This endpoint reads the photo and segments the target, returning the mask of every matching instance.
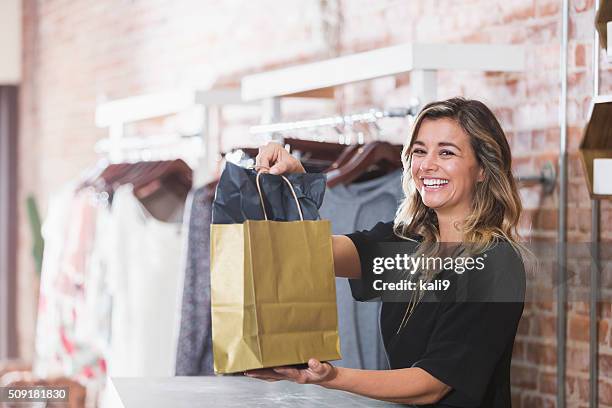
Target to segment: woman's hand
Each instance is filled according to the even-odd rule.
[[[308,361],[308,368],[302,369],[287,367],[281,367],[247,371],[244,375],[268,381],[273,381],[286,380],[295,382],[301,384],[317,384],[324,385],[335,378],[337,374],[337,368],[326,362],[321,362],[313,358]]]
[[[267,145],[259,148],[259,152],[256,158],[256,168],[258,171],[267,172],[278,175],[286,173],[304,173],[305,171],[301,163],[279,144],[270,141]]]

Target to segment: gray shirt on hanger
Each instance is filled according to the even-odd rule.
[[[337,186],[327,189],[320,211],[321,218],[331,220],[333,234],[347,234],[357,231],[370,229],[379,222],[387,222],[394,219],[395,213],[403,196],[401,181],[402,170],[398,170],[384,176],[363,182]],[[357,302],[353,300],[348,280],[344,278],[336,278],[336,283],[338,310],[338,319],[341,347],[343,359],[334,363],[341,367],[365,369],[387,369],[388,365],[379,328],[380,302]]]

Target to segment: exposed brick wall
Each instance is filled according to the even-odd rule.
[[[527,51],[527,71],[513,74],[446,72],[439,73],[439,98],[461,95],[483,100],[495,111],[508,135],[514,155],[514,167],[517,174],[535,173],[545,160],[558,160],[559,140],[558,114],[560,87],[560,0],[443,0],[397,1],[341,0],[331,27],[322,23],[321,1],[231,1],[171,0],[46,1],[24,0],[24,79],[21,98],[20,204],[28,193],[35,193],[44,210],[50,194],[97,160],[92,145],[106,133],[92,124],[96,102],[182,87],[206,87],[214,81],[236,82],[241,74],[404,42],[475,42],[523,44]],[[568,235],[571,242],[588,242],[590,232],[590,202],[577,152],[592,93],[593,0],[571,0],[568,81],[569,206]],[[556,304],[553,300],[527,304],[517,338],[513,368],[513,397],[516,407],[554,407],[556,390],[555,367]],[[588,403],[588,303],[571,302],[568,306],[568,407],[583,407]],[[411,97],[409,75],[346,86],[339,94],[339,107],[351,110],[370,107],[399,105]],[[30,240],[23,207],[20,214],[20,305],[22,354],[30,358],[33,333],[36,279],[29,253]],[[556,240],[558,193],[543,197],[538,187],[521,189],[526,212],[521,225],[528,238],[550,242]],[[612,406],[612,307],[608,301],[601,306],[600,335],[601,357],[600,406]],[[608,200],[602,203],[602,240],[612,242],[612,204]],[[601,93],[612,92],[612,68],[601,60]],[[609,279],[612,272],[609,261],[604,279]],[[394,138],[400,142],[406,133],[395,133]]]

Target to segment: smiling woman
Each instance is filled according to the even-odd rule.
[[[380,223],[370,230],[332,238],[336,276],[351,278],[351,287],[355,300],[366,301],[382,296],[380,326],[391,370],[381,371],[343,368],[311,359],[305,369],[283,367],[249,372],[248,375],[268,380],[287,380],[339,389],[386,401],[438,407],[510,407],[510,366],[514,341],[524,302],[525,275],[517,229],[521,206],[516,185],[512,175],[510,149],[501,127],[491,111],[480,102],[459,97],[426,105],[415,121],[411,135],[402,152],[404,198],[393,223]],[[381,274],[373,270],[376,258],[383,256],[381,242],[412,242],[413,257],[445,257],[449,254],[459,259],[480,254],[486,259],[483,269],[458,272],[450,268],[419,269],[405,285],[416,289],[390,303],[380,287]],[[257,161],[278,173],[303,170],[297,161],[275,143],[261,148]],[[461,293],[468,293],[470,298],[462,298]]]

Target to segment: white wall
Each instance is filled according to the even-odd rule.
[[[22,15],[21,0],[0,0],[0,85],[18,84],[21,79],[21,45],[22,23]]]

